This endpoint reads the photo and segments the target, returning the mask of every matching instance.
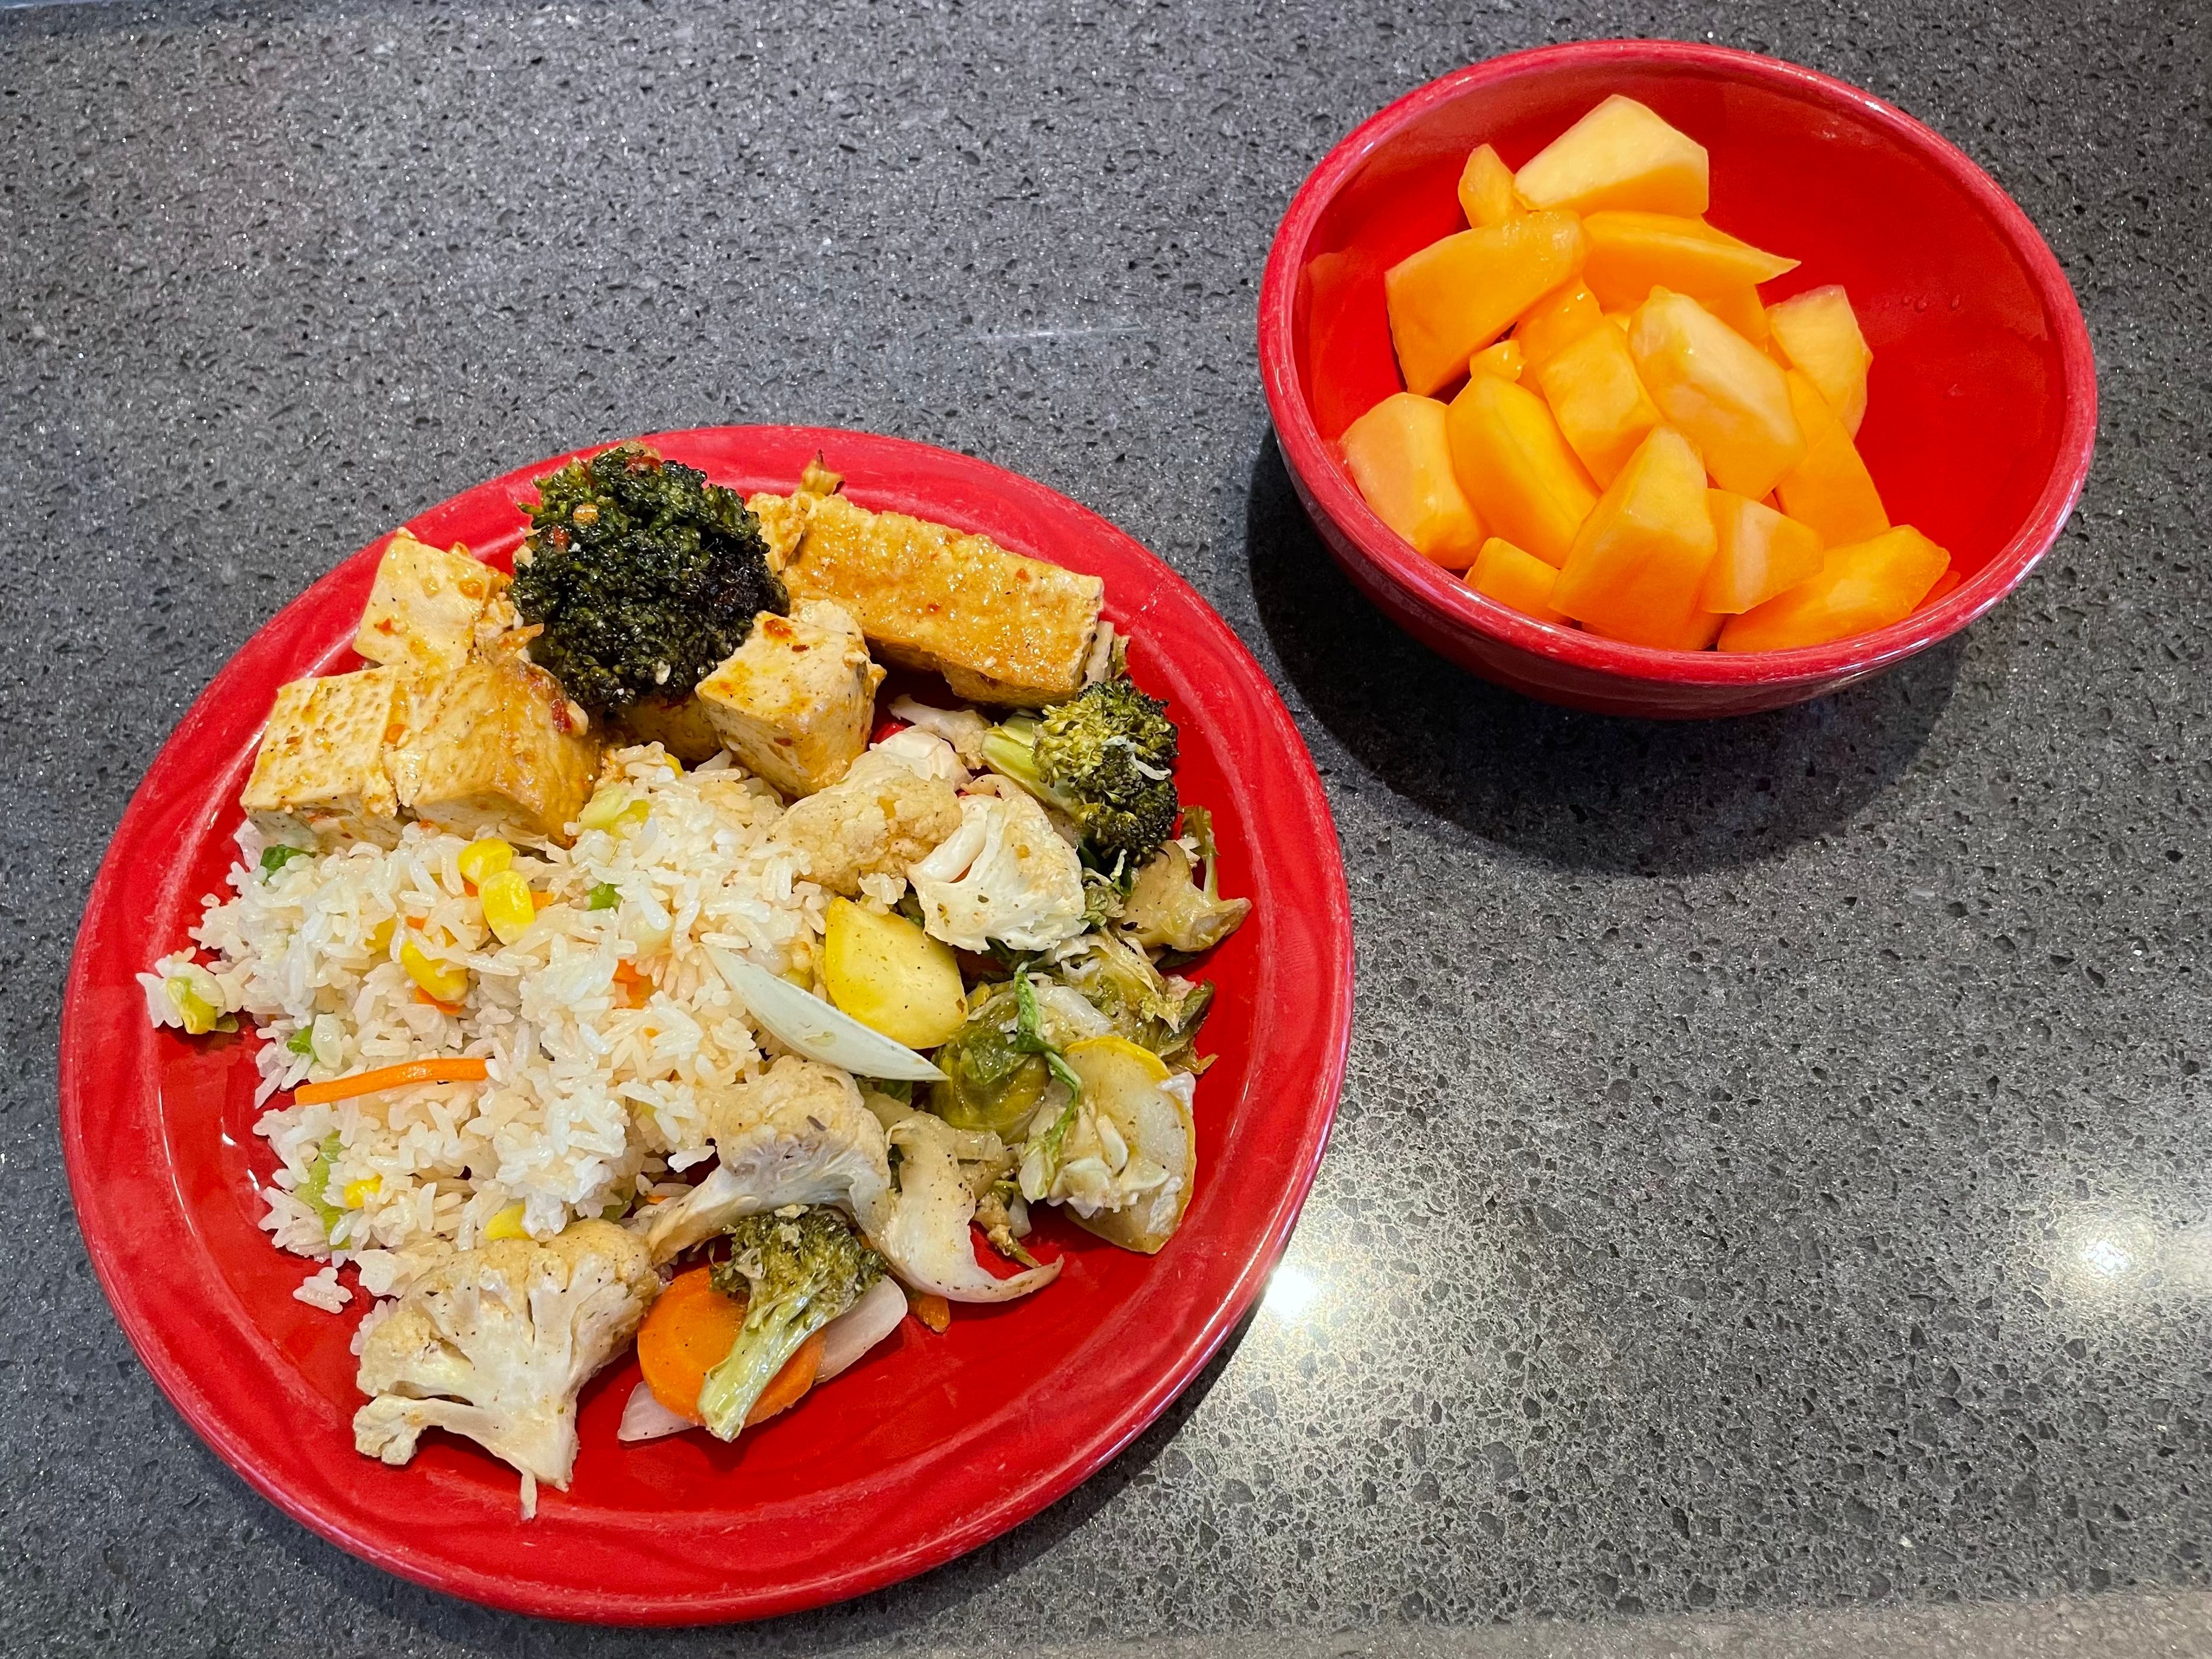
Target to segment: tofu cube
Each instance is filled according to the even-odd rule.
[[[396,532],[380,562],[372,592],[356,635],[355,648],[364,659],[398,669],[414,678],[434,678],[453,672],[468,659],[493,605],[502,599],[510,579],[470,556],[463,548],[443,551],[422,544],[404,529]]]
[[[422,690],[405,740],[387,759],[399,801],[420,818],[456,833],[475,836],[496,830],[526,838],[560,840],[592,793],[599,746],[550,674],[509,652],[495,652],[470,659],[445,678]]]
[[[398,805],[384,757],[387,744],[404,736],[408,703],[399,675],[391,668],[378,667],[331,677],[299,680],[280,686],[240,805],[270,831],[300,824],[319,835],[354,834],[389,838],[397,831]]]
[[[872,662],[855,623],[836,604],[802,602],[790,617],[761,612],[742,647],[700,684],[696,695],[725,745],[745,767],[789,797],[808,796],[836,782],[866,746],[872,723],[874,694],[885,672]]]
[[[723,743],[704,706],[695,695],[669,702],[649,697],[641,698],[621,715],[611,739],[628,745],[659,742],[667,752],[690,767],[723,752]]]

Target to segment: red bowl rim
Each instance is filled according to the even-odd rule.
[[[1453,630],[1489,636],[1538,657],[1631,681],[1713,687],[1768,686],[1861,677],[1913,654],[1967,626],[2015,588],[2057,538],[2085,483],[2094,448],[2098,410],[2094,355],[2078,301],[2056,257],[2025,212],[1976,162],[1931,129],[1871,94],[1806,67],[1759,54],[1705,43],[1626,39],[1574,42],[1504,54],[1453,72],[1406,94],[1362,124],[1329,151],[1294,196],[1271,245],[1259,302],[1259,356],[1269,414],[1287,462],[1315,504],[1340,529],[1361,561]],[[1826,645],[1758,653],[1674,652],[1622,643],[1531,619],[1481,594],[1425,557],[1383,524],[1340,471],[1298,384],[1291,332],[1297,285],[1319,216],[1376,147],[1468,90],[1567,66],[1661,67],[1753,82],[1848,112],[1922,157],[1966,191],[1994,221],[2020,260],[2051,326],[2061,362],[2062,421],[2054,465],[2027,520],[1977,574],[1942,600],[1885,629]]]

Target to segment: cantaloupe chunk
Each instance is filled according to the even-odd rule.
[[[1627,339],[1638,374],[1665,419],[1698,447],[1715,484],[1753,500],[1765,495],[1805,453],[1806,440],[1792,410],[1783,368],[1689,296],[1660,289],[1636,310]]]
[[[1475,353],[1470,359],[1468,370],[1469,375],[1489,374],[1511,381],[1520,380],[1525,367],[1524,353],[1517,342],[1508,338]]]
[[[1662,423],[1662,415],[1643,386],[1621,331],[1600,325],[1548,360],[1535,375],[1537,387],[1551,407],[1563,435],[1600,487],[1609,486],[1650,432]]]
[[[1776,492],[1786,514],[1814,528],[1828,546],[1869,540],[1891,526],[1880,495],[1846,428],[1808,376],[1793,369],[1785,374],[1792,407],[1808,443],[1804,456],[1777,482]]]
[[[1699,602],[1704,583],[1717,547],[1708,509],[1704,466],[1695,448],[1680,432],[1661,426],[1648,435],[1583,523],[1554,587],[1552,604],[1593,632],[1624,641],[1666,648],[1697,649],[1710,642],[1715,625]]]
[[[1824,543],[1815,531],[1766,505],[1724,490],[1709,489],[1706,501],[1716,534],[1717,551],[1702,590],[1700,603],[1705,611],[1727,615],[1744,613],[1821,570]]]
[[[1449,569],[1463,569],[1474,559],[1485,537],[1482,524],[1454,473],[1446,433],[1446,410],[1443,403],[1401,392],[1383,400],[1353,422],[1340,440],[1347,465],[1368,504],[1387,525],[1426,557]]]
[[[1511,609],[1539,620],[1557,623],[1566,619],[1550,602],[1558,574],[1553,567],[1502,538],[1494,537],[1485,541],[1466,577],[1468,586]]]
[[[1767,313],[1754,289],[1747,285],[1721,291],[1702,298],[1702,301],[1711,313],[1754,345],[1765,349],[1772,335]]]
[[[1779,650],[1830,642],[1885,627],[1908,616],[1943,575],[1950,560],[1948,553],[1913,527],[1905,525],[1858,544],[1828,550],[1820,572],[1749,611],[1729,620],[1719,633],[1718,647],[1724,651]]]
[[[1486,374],[1472,378],[1449,406],[1446,424],[1452,464],[1462,487],[1491,531],[1549,564],[1563,563],[1577,529],[1597,500],[1597,493],[1542,399],[1522,386]]]
[[[1480,228],[1498,224],[1528,210],[1515,191],[1513,175],[1490,144],[1485,143],[1471,152],[1457,185],[1460,204],[1470,227]]]
[[[1390,268],[1384,277],[1388,314],[1400,368],[1409,391],[1431,395],[1462,375],[1471,354],[1492,342],[1538,298],[1576,273],[1584,253],[1580,222],[1571,213],[1532,213],[1443,238]]]
[[[1855,440],[1868,404],[1868,376],[1872,358],[1844,287],[1832,285],[1808,291],[1769,308],[1768,318],[1777,343],[1791,364],[1803,372],[1820,392]]]
[[[1646,212],[1608,211],[1590,214],[1583,222],[1588,247],[1583,276],[1606,310],[1633,309],[1657,286],[1698,296],[1720,294],[1768,281],[1795,268],[1798,261],[1765,252],[1694,218]]]
[[[1577,276],[1540,298],[1516,323],[1513,337],[1522,347],[1527,368],[1532,372],[1562,349],[1578,339],[1601,323],[1603,313],[1588,288]]]
[[[1710,191],[1709,160],[1706,149],[1635,100],[1617,94],[1607,97],[1522,167],[1514,181],[1520,195],[1534,207],[1585,212],[1617,207],[1694,216],[1706,212]]]
[[[1727,617],[1718,613],[1698,610],[1692,611],[1674,635],[1657,642],[1661,648],[1685,651],[1705,651],[1712,647]]]

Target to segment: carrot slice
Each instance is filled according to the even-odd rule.
[[[743,1324],[744,1304],[713,1289],[710,1267],[701,1266],[681,1273],[661,1291],[636,1334],[636,1351],[641,1371],[656,1400],[672,1412],[698,1424],[697,1398],[708,1371],[729,1352]]]
[[[904,1286],[909,1310],[927,1328],[936,1334],[942,1334],[949,1328],[952,1316],[950,1301],[941,1294],[917,1291]]]
[[[764,1389],[745,1419],[748,1426],[757,1425],[796,1404],[812,1388],[827,1341],[819,1328],[810,1336]]]
[[[439,1057],[389,1066],[325,1082],[302,1085],[294,1091],[294,1100],[300,1104],[325,1103],[386,1090],[428,1083],[480,1082],[488,1078],[488,1061],[483,1057]]]
[[[636,1335],[637,1353],[641,1372],[655,1399],[670,1411],[695,1423],[702,1422],[696,1403],[707,1374],[727,1355],[741,1330],[747,1306],[744,1300],[726,1296],[712,1287],[712,1267],[702,1266],[678,1275],[659,1295]],[[817,1376],[825,1342],[819,1330],[808,1338],[763,1391],[745,1419],[749,1426],[788,1408],[809,1391]]]

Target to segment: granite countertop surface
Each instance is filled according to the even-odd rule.
[[[0,11],[0,911],[14,945],[0,1016],[0,1650],[29,1654],[641,1655],[918,1651],[1225,1655],[2212,1652],[2212,1080],[2207,1079],[2208,527],[2212,183],[2204,8],[1978,3],[1206,4],[404,4],[301,2]],[[873,428],[969,451],[1042,479],[1112,518],[1196,583],[1275,676],[1329,784],[1356,911],[1358,1010],[1338,1132],[1273,1296],[1161,1423],[1074,1495],[968,1559],[849,1606],[753,1627],[666,1636],[569,1629],[486,1613],[383,1576],[283,1518],[199,1444],[136,1364],[91,1275],[63,1178],[54,1115],[57,1007],[87,886],[128,795],[187,703],[247,635],[337,559],[422,506],[550,452],[640,430],[757,419]],[[1303,175],[1344,131],[1395,95],[1467,61],[1550,40],[1620,33],[1714,39],[1784,55],[1863,85],[1931,123],[1993,172],[2043,228],[2081,295],[2104,404],[2097,465],[2074,520],[2028,585],[1962,638],[1841,696],[1737,722],[1661,727],[1571,714],[1494,692],[1406,643],[1347,588],[1301,516],[1270,436],[1254,362],[1255,294],[1272,228]]]

